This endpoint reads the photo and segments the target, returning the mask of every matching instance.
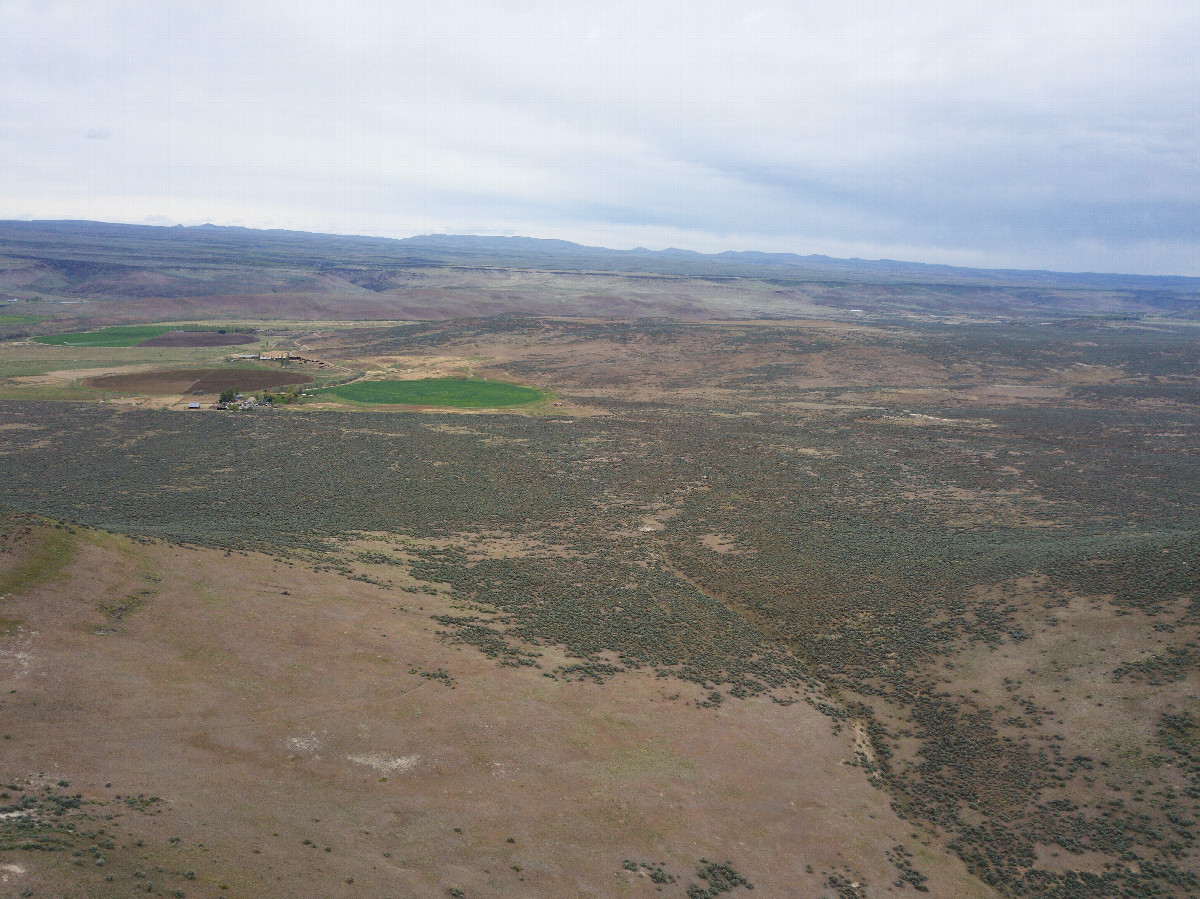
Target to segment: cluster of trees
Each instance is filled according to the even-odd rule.
[[[281,391],[273,393],[265,390],[259,395],[259,402],[266,404],[288,404],[296,402],[299,396],[294,386],[286,386]],[[219,394],[219,403],[227,403],[234,402],[239,394],[237,388],[228,388]]]
[[[298,399],[297,389],[293,386],[288,386],[283,388],[280,392],[273,393],[264,390],[261,395],[261,402],[268,404],[288,404],[296,402]]]

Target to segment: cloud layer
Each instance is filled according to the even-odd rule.
[[[1200,5],[1189,3],[605,3],[65,3],[0,1],[0,216],[231,224],[401,236],[432,232],[533,235],[606,245],[771,250],[994,266],[1200,275]]]

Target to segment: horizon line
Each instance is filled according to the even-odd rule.
[[[514,235],[440,232],[429,232],[400,237],[359,232],[311,231],[293,228],[259,227],[243,225],[225,225],[208,222],[193,224],[176,223],[171,224],[67,218],[61,219],[8,218],[0,220],[0,225],[98,225],[171,231],[179,229],[190,230],[204,229],[373,240],[400,243],[428,238],[449,238],[567,244],[580,249],[615,254],[688,255],[708,259],[755,256],[873,265],[891,264],[949,271],[1010,275],[1042,275],[1076,277],[1109,277],[1194,282],[1200,287],[1200,275],[1152,274],[1132,272],[1081,270],[1074,271],[1038,268],[983,267],[881,257],[840,257],[817,253],[807,254],[788,251],[746,250],[729,249],[709,252],[671,246],[659,250],[641,246],[623,249],[594,244],[585,244],[563,238]]]

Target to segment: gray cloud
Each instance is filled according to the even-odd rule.
[[[609,244],[779,250],[985,265],[1200,274],[1200,66],[1200,5],[1181,3],[604,3],[289,4],[0,2],[0,154],[0,215],[228,223],[402,236],[433,231],[527,234]]]

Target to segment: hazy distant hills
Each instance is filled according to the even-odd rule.
[[[427,235],[396,242],[430,255],[444,255],[446,261],[477,259],[483,265],[485,260],[510,259],[537,266],[558,263],[569,269],[585,268],[601,271],[641,272],[699,277],[743,277],[826,278],[871,281],[883,279],[924,283],[961,283],[1018,286],[1090,287],[1100,289],[1176,289],[1200,292],[1200,278],[1014,270],[989,270],[888,260],[841,259],[820,255],[734,251],[710,254],[678,249],[655,251],[642,248],[626,251],[583,246],[565,241],[515,237],[492,237]]]
[[[868,313],[993,316],[1105,314],[1191,317],[1200,314],[1200,278],[971,269],[927,264],[749,252],[703,254],[682,250],[615,250],[534,238],[431,235],[400,240],[211,226],[161,227],[74,221],[0,222],[0,291],[25,300],[33,296],[119,301],[109,311],[144,318],[153,298],[164,311],[194,316],[213,315],[373,318],[436,318],[507,313],[630,316],[741,317]]]

